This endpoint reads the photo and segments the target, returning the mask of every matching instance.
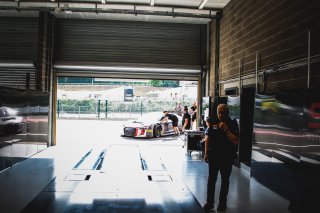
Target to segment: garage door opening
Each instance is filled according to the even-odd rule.
[[[163,115],[163,111],[168,111],[176,115],[179,119],[179,127],[182,128],[182,110],[186,105],[190,114],[195,113],[192,106],[196,106],[198,102],[198,81],[162,80],[120,79],[84,77],[63,77],[59,76],[57,82],[56,121],[56,144],[75,144],[98,145],[129,143],[133,140],[137,143],[158,143],[183,144],[182,135],[180,140],[174,137],[172,124],[165,125],[159,124],[159,120]]]

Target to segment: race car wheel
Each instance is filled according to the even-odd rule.
[[[161,129],[157,124],[154,128],[153,132],[153,136],[156,138],[160,137],[161,135]]]

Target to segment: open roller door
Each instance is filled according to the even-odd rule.
[[[126,79],[149,79],[192,81],[198,81],[198,99],[200,96],[200,87],[202,83],[203,75],[203,68],[207,63],[207,25],[170,23],[130,22],[89,19],[56,18],[55,30],[60,33],[55,34],[54,51],[54,68],[56,77],[84,77],[103,78]]]
[[[130,22],[98,20],[57,19],[56,26],[57,33],[55,41],[55,68],[57,76],[87,76],[117,78],[163,79],[188,80],[198,80],[201,73],[201,68],[205,63],[205,55],[206,39],[202,39],[206,32],[206,25],[139,22]]]

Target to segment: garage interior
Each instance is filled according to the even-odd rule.
[[[20,117],[25,125],[19,130],[20,124],[10,123],[9,132],[0,132],[0,212],[203,212],[202,207],[206,200],[207,165],[197,153],[188,156],[180,146],[124,146],[115,144],[99,147],[79,147],[56,146],[57,78],[61,76],[143,79],[195,80],[199,82],[199,107],[203,97],[210,97],[210,116],[214,116],[217,103],[226,103],[239,113],[240,131],[240,145],[230,181],[227,212],[304,212],[317,210],[320,171],[319,118],[320,42],[320,2],[313,0],[307,4],[301,0],[296,1],[214,0],[154,0],[50,1],[0,1],[0,107],[9,112],[8,107],[17,110],[9,120]],[[9,118],[5,117],[0,121],[4,124]]]

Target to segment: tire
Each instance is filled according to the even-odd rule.
[[[160,126],[156,125],[154,128],[153,133],[153,137],[155,138],[159,138],[161,135],[161,130]]]

